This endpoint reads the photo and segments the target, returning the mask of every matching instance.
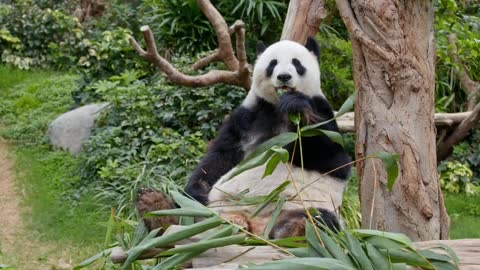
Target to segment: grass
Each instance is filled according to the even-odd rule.
[[[24,217],[24,222],[29,234],[20,236],[17,242],[21,243],[33,239],[40,241],[49,247],[47,253],[40,258],[32,258],[32,260],[47,261],[47,256],[66,258],[76,264],[98,250],[103,242],[104,235],[106,230],[100,223],[108,221],[109,213],[98,211],[99,207],[93,203],[93,196],[82,196],[74,189],[72,184],[79,181],[78,171],[79,159],[61,151],[54,151],[48,144],[46,134],[48,123],[62,113],[69,110],[74,103],[70,93],[76,89],[78,76],[51,71],[23,71],[0,65],[0,136],[10,141],[11,156],[15,163],[16,179],[18,187],[24,197],[23,208],[28,210]],[[25,258],[18,257],[7,260],[19,269],[30,269],[24,262]],[[28,244],[24,249],[34,249]],[[39,255],[32,250],[34,256]]]
[[[17,181],[26,196],[25,203],[32,211],[26,218],[31,229],[40,231],[46,240],[53,240],[61,242],[70,242],[79,247],[88,247],[96,244],[103,239],[105,228],[99,223],[108,221],[108,212],[101,213],[91,196],[85,196],[77,201],[72,200],[70,193],[72,184],[80,179],[76,174],[78,166],[77,159],[62,151],[50,151],[44,147],[38,146],[36,147],[17,147],[15,152],[16,162]]]
[[[447,210],[451,220],[451,225],[450,236],[452,239],[469,238],[480,238],[480,195],[473,196],[469,196],[462,194],[458,194],[444,193]]]

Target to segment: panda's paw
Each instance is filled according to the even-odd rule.
[[[169,226],[174,224],[178,224],[178,218],[171,216],[148,218],[144,218],[145,214],[153,211],[171,209],[175,208],[175,204],[165,193],[161,192],[148,188],[141,188],[137,193],[136,208],[140,216],[143,220],[146,226],[150,231],[161,227],[165,229]]]
[[[225,219],[248,230],[250,229],[249,227],[248,216],[244,213],[238,212],[234,212],[236,213],[221,213],[221,216]]]
[[[303,125],[307,125],[314,124],[320,122],[321,118],[317,115],[315,113],[312,109],[306,109],[303,111],[302,118],[302,123]]]

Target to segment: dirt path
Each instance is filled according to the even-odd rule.
[[[0,264],[6,264],[18,270],[31,269],[71,269],[71,265],[66,261],[60,258],[65,254],[58,255],[54,244],[45,242],[38,240],[38,236],[31,232],[28,232],[21,216],[28,211],[21,204],[21,196],[15,182],[14,163],[9,159],[8,146],[4,141],[0,139]]]

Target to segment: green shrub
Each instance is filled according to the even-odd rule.
[[[151,186],[159,188],[172,181],[181,186],[188,178],[189,174],[205,153],[207,141],[215,136],[223,118],[235,108],[244,96],[244,91],[236,87],[228,87],[220,85],[198,89],[168,85],[164,80],[152,79],[137,80],[139,74],[135,72],[126,72],[118,76],[114,76],[107,80],[102,80],[89,86],[88,90],[111,104],[99,121],[97,130],[85,148],[83,179],[80,185],[85,186],[93,184],[100,190],[99,194],[108,204],[113,203],[119,209],[124,209],[130,205],[137,188],[144,186]]]
[[[353,79],[352,61],[353,61],[351,42],[342,38],[338,34],[333,31],[322,31],[318,38],[321,49],[320,62],[321,72],[322,90],[328,98],[334,108],[339,109],[342,104],[355,90]]]
[[[477,4],[451,0],[444,0],[436,2],[435,33],[437,49],[436,76],[436,107],[437,111],[446,112],[466,111],[465,104],[469,97],[464,94],[459,83],[459,78],[455,76],[454,69],[456,65],[451,58],[452,48],[448,41],[448,35],[454,32],[457,36],[457,44],[459,56],[472,79],[477,81],[480,80],[480,48],[478,40],[480,40],[480,9]]]
[[[27,69],[35,66],[46,67],[52,64],[50,44],[55,44],[78,37],[72,33],[81,32],[81,26],[77,19],[59,10],[53,10],[49,8],[41,8],[32,1],[21,1],[12,5],[2,5],[1,9],[0,24],[14,37],[20,41],[8,44],[1,44],[3,48],[2,57],[2,61],[8,63],[12,64],[20,68]],[[76,39],[70,43],[74,44],[80,40]]]
[[[201,52],[217,48],[217,37],[213,28],[194,0],[182,1],[184,0],[145,0],[140,7],[144,15],[140,18],[143,24],[147,24],[151,26],[156,36],[163,38],[157,40],[161,49],[177,53],[194,55]],[[241,19],[246,23],[247,31],[247,46],[251,49],[248,51],[254,51],[256,41],[260,39],[265,41],[271,43],[279,39],[283,24],[282,22],[285,16],[287,8],[286,1],[262,0],[247,0],[237,1],[230,0],[226,1],[213,1],[213,3],[229,25],[233,24],[236,20]]]
[[[439,167],[441,178],[440,177],[442,188],[445,190],[452,193],[463,193],[472,194],[477,193],[480,189],[471,183],[473,177],[473,173],[467,165],[457,161],[446,161],[448,162],[441,163]]]

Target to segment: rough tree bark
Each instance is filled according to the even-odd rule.
[[[388,191],[386,184],[386,172],[380,159],[368,159],[358,163],[357,167],[360,178],[360,193],[362,209],[362,227],[404,233],[416,241],[448,238],[449,220],[444,204],[437,173],[434,116],[435,67],[434,62],[436,52],[433,28],[434,18],[432,2],[428,0],[409,1],[405,0],[396,1],[386,0],[369,1],[365,0],[337,0],[337,6],[351,36],[354,55],[354,77],[358,94],[355,109],[355,122],[357,139],[356,150],[357,159],[374,155],[377,151],[383,151],[400,154],[400,174],[392,192]]]
[[[322,20],[327,16],[327,12],[325,0],[291,0],[288,8],[287,15],[285,20],[281,38],[283,40],[285,39],[295,41],[304,44],[308,36],[316,36],[319,30],[319,26]]]

